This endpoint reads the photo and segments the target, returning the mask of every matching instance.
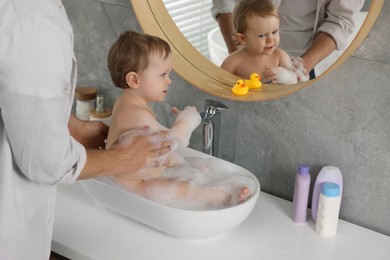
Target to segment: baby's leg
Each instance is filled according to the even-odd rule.
[[[202,172],[204,174],[208,174],[212,172],[211,165],[212,159],[208,159],[196,157],[190,157],[186,159],[188,160],[187,161],[190,166],[195,168]]]
[[[112,176],[111,179],[113,182],[129,190],[133,191],[138,184],[143,182],[152,180],[156,178],[160,178],[164,169],[163,167],[157,167],[155,168],[145,169],[132,174],[125,174]]]
[[[165,200],[169,199],[182,198],[187,197],[188,193],[188,182],[182,181],[177,181],[173,179],[163,178],[155,178],[157,179],[152,179],[140,182],[134,187],[134,191],[143,197],[148,198],[154,200],[159,200],[164,198]]]
[[[216,186],[210,187],[204,187],[199,190],[198,196],[202,199],[207,203],[211,205],[222,206],[226,207],[229,206],[233,206],[244,202],[249,199],[251,195],[250,191],[247,187],[243,187],[237,190],[231,190],[223,188]]]
[[[194,184],[186,184],[181,187],[187,190],[186,194],[188,198],[198,201],[202,201],[206,205],[210,206],[214,208],[218,208],[232,206],[242,203],[249,199],[251,195],[251,193],[248,187],[244,186],[237,189],[232,188],[228,188],[221,186],[216,185],[214,186],[205,186]]]
[[[239,197],[239,201],[240,203],[244,202],[250,198],[251,196],[250,190],[246,187],[242,187],[240,191],[238,197]]]
[[[136,185],[134,190],[139,194],[147,198],[152,199],[158,197],[163,197],[173,199],[199,199],[203,200],[208,203],[225,201],[229,196],[226,192],[219,188],[214,186],[209,187],[205,187],[193,184],[191,184],[187,181],[181,181],[173,179],[163,178],[159,178],[146,181],[140,182]]]
[[[214,208],[218,208],[230,206],[242,203],[249,199],[251,194],[249,189],[246,187],[242,187],[237,191],[233,190],[229,191],[217,186],[203,186],[189,183],[188,181],[181,181],[173,179],[163,178],[153,179],[141,182],[134,186],[134,191],[139,195],[157,202],[163,203],[168,201],[172,201],[184,199],[190,201],[191,200],[204,203],[206,205]]]

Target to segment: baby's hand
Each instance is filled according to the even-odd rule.
[[[276,67],[268,68],[267,66],[264,72],[263,70],[262,76],[263,82],[266,83],[277,83],[277,72]]]
[[[176,115],[176,119],[171,128],[171,130],[175,137],[179,139],[180,147],[185,147],[189,145],[190,138],[192,133],[197,127],[200,124],[201,120],[200,114],[197,112],[196,108],[191,106],[187,106],[182,112],[175,107],[172,108],[172,112]]]
[[[179,123],[180,121],[184,121],[191,126],[191,129],[195,129],[200,123],[201,122],[201,118],[199,113],[196,108],[197,107],[191,106],[186,106],[185,109],[181,111],[175,107],[172,108],[172,112],[174,113],[176,117],[175,124]]]
[[[263,74],[266,80],[269,80],[269,82],[280,84],[296,84],[297,82],[297,75],[292,71],[285,69],[287,68],[281,67],[273,67],[271,68],[267,68],[265,72]]]

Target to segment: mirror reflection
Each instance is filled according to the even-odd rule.
[[[350,44],[359,30],[366,16],[372,0],[351,1],[347,4],[348,0],[333,0],[325,5],[324,1],[311,1],[291,0],[287,1],[279,0],[274,0],[273,3],[277,8],[280,27],[280,43],[277,47],[293,57],[303,57],[305,67],[296,59],[291,59],[299,64],[303,70],[298,72],[308,74],[313,78],[320,75],[330,67]],[[234,34],[232,13],[236,0],[196,0],[179,1],[175,0],[163,0],[171,16],[181,31],[196,49],[219,67],[229,54],[236,49],[241,49],[248,45],[248,36],[243,33]],[[221,66],[241,78],[249,78],[253,65],[248,64],[251,57],[244,58],[247,69],[243,71],[242,66],[236,66],[241,70],[235,70],[225,64]],[[273,77],[273,83],[288,84],[294,84],[298,82],[281,82],[280,79]],[[283,67],[288,67],[291,71],[297,68],[297,63],[295,68],[290,66],[294,65],[287,62]],[[232,44],[231,37],[226,35],[236,35],[236,45]],[[272,78],[263,76],[261,80],[271,82]],[[309,78],[294,77],[300,81],[305,81]],[[263,64],[263,68],[256,71],[261,73],[265,70]],[[311,45],[318,44],[310,51]],[[270,66],[277,67],[275,61]],[[224,37],[221,31],[227,32]],[[315,31],[314,40],[311,38]],[[327,12],[327,18],[324,17]],[[325,33],[317,33],[320,31]]]
[[[171,45],[175,59],[174,66],[175,72],[192,85],[202,91],[215,96],[225,99],[246,102],[253,102],[275,100],[287,96],[304,88],[319,80],[345,62],[356,50],[367,36],[379,15],[385,0],[372,0],[367,15],[360,29],[351,43],[338,59],[323,73],[319,75],[313,80],[288,85],[274,84],[263,84],[261,88],[257,89],[250,89],[246,95],[236,95],[232,92],[232,88],[237,83],[238,77],[222,69],[213,63],[200,53],[187,39],[180,31],[165,7],[163,0],[147,0],[143,1],[135,0],[131,0],[133,9],[144,32],[155,35],[167,40]],[[175,3],[187,5],[189,10],[195,10],[189,3],[194,0],[180,0]],[[357,2],[354,0],[341,0],[348,4]],[[340,0],[317,0],[327,3]],[[185,16],[181,20],[186,21]],[[196,23],[191,20],[190,23]]]

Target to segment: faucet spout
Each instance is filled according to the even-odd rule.
[[[226,110],[229,108],[222,103],[218,101],[207,99],[204,105],[205,111],[200,113],[202,120],[202,147],[203,152],[218,157],[219,138],[221,117],[221,110]]]

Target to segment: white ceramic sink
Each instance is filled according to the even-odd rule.
[[[85,180],[81,182],[83,187],[94,200],[95,202],[108,209],[118,213],[147,226],[179,239],[194,240],[210,238],[226,234],[239,225],[247,218],[252,211],[258,199],[260,191],[260,185],[256,177],[244,168],[221,159],[215,158],[218,163],[217,171],[222,171],[228,175],[235,174],[243,174],[251,179],[256,184],[252,192],[252,196],[246,201],[238,205],[226,208],[213,210],[191,210],[175,208],[160,204],[129,192],[115,185],[98,180]],[[186,148],[179,151],[184,157],[191,157],[210,158],[211,156],[205,154],[189,148]]]

